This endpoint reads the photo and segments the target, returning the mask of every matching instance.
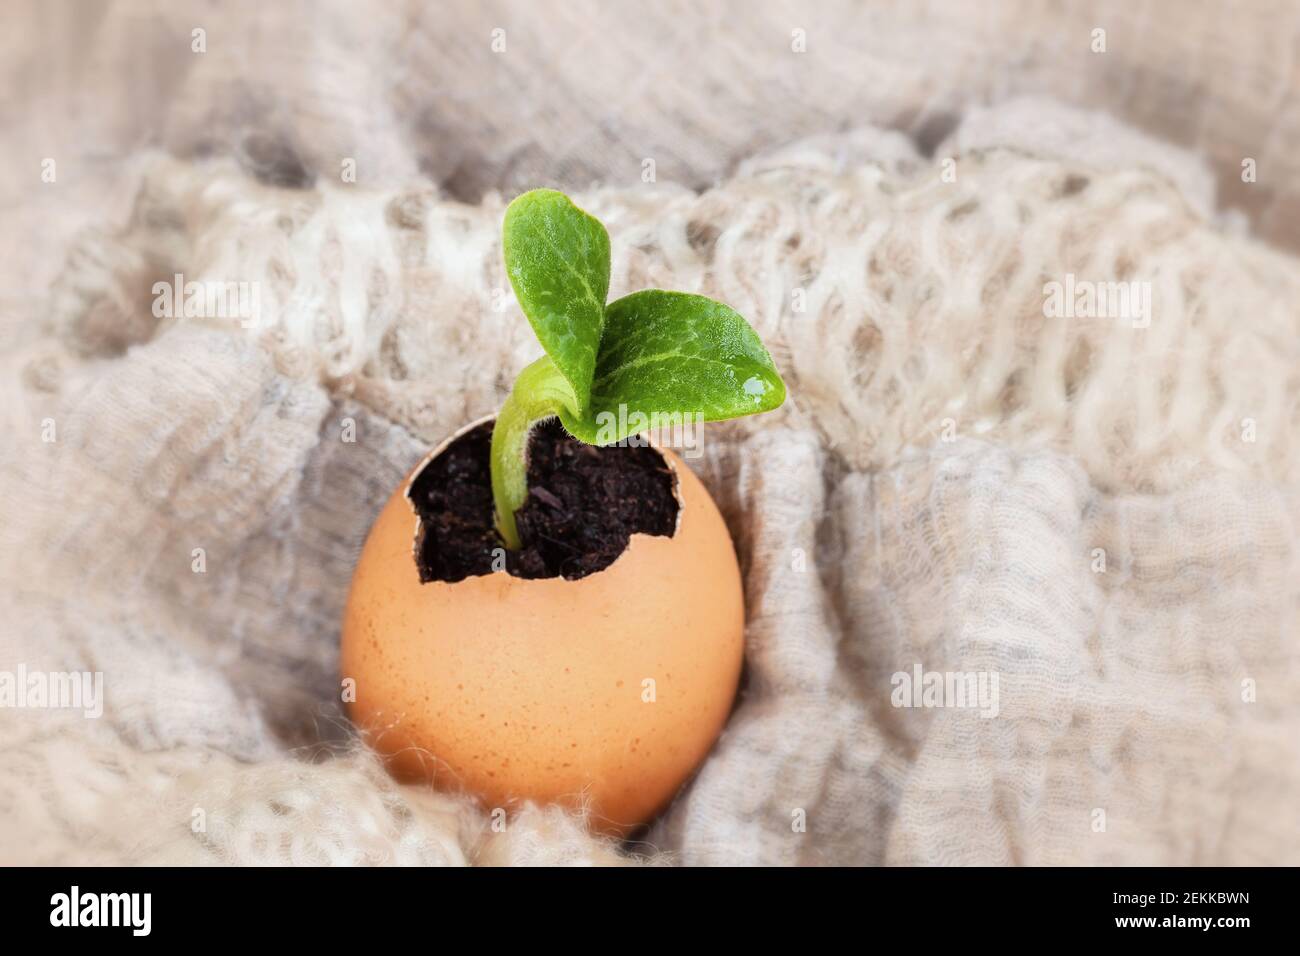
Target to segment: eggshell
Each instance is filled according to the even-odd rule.
[[[677,478],[679,526],[673,537],[633,534],[628,548],[609,568],[581,579],[521,579],[502,572],[451,582],[420,583],[412,549],[418,519],[405,493],[418,467],[393,494],[370,531],[355,573],[343,620],[341,674],[356,681],[350,717],[399,778],[475,794],[486,808],[511,808],[524,799],[588,807],[594,828],[619,835],[659,813],[706,755],[724,725],[736,692],[743,654],[743,596],[738,564],[726,526],[702,483],[669,451],[662,452]]]

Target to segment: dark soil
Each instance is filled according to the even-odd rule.
[[[624,552],[633,533],[670,536],[675,532],[678,509],[671,472],[658,452],[648,447],[594,447],[575,440],[555,421],[537,426],[530,438],[528,461],[529,498],[515,515],[522,544],[520,551],[507,551],[494,526],[489,464],[491,423],[479,426],[454,441],[414,479],[410,496],[424,528],[416,562],[422,582],[452,582],[502,569],[517,577],[578,579],[605,569]]]

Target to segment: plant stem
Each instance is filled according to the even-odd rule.
[[[521,546],[514,514],[527,498],[527,444],[532,428],[541,421],[555,416],[564,407],[577,414],[576,399],[572,388],[547,355],[521,370],[508,397],[497,415],[492,434],[490,457],[491,483],[495,507],[496,526],[508,549],[517,551]]]

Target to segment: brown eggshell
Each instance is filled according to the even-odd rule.
[[[735,552],[724,522],[703,485],[671,452],[662,452],[677,478],[679,525],[674,537],[634,534],[626,551],[607,569],[580,579],[521,579],[502,572],[451,582],[420,583],[412,548],[418,519],[405,494],[417,468],[390,497],[370,532],[355,572],[343,622],[341,674],[357,681],[350,716],[400,779],[432,781],[439,789],[468,791],[488,808],[509,807],[524,799],[590,808],[593,827],[618,835],[660,812],[706,755],[727,718],[737,688],[743,653],[743,594]]]

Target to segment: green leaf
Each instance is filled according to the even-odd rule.
[[[783,404],[786,388],[768,352],[745,319],[725,304],[694,294],[647,289],[622,298],[608,305],[587,414],[559,413],[563,424],[575,436],[584,442],[608,444],[647,427],[637,416],[671,415],[700,416],[702,421],[719,421],[771,410]]]
[[[610,271],[610,241],[603,224],[574,205],[565,194],[551,190],[534,190],[517,197],[506,210],[502,245],[507,271],[518,300],[545,351],[572,387],[579,414],[586,411],[604,323]]]

